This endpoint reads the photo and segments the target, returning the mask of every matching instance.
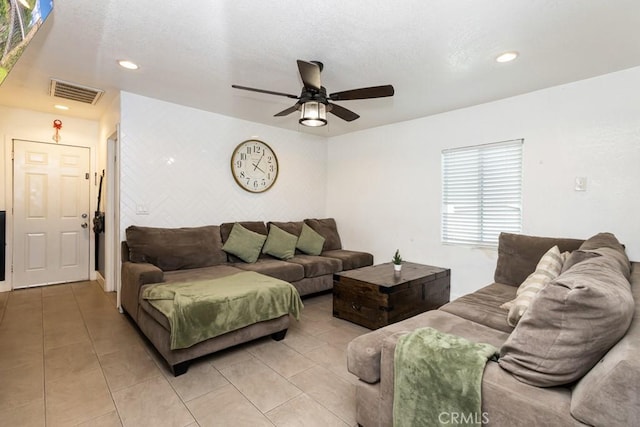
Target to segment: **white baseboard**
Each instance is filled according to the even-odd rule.
[[[104,291],[105,290],[106,292],[106,282],[104,278],[100,273],[98,270],[96,273],[96,281],[100,284]]]

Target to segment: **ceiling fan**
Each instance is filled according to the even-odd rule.
[[[355,89],[332,93],[328,95],[325,87],[321,85],[320,75],[324,65],[318,61],[309,61],[297,60],[298,69],[303,83],[303,87],[300,96],[279,92],[236,85],[232,85],[233,88],[287,97],[298,100],[294,105],[274,115],[274,117],[285,116],[297,111],[301,111],[300,124],[307,126],[323,126],[327,124],[326,113],[329,112],[348,122],[355,120],[361,116],[354,112],[329,101],[339,101],[376,98],[394,96],[394,89],[392,85],[386,85]]]

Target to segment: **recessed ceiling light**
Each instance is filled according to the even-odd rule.
[[[53,108],[55,108],[59,110],[69,110],[69,107],[68,107],[64,105],[57,104],[53,106],[55,107]]]
[[[140,67],[138,65],[130,61],[126,60],[119,60],[118,63],[121,67],[131,70],[136,70]]]
[[[500,55],[496,58],[496,61],[502,63],[509,62],[514,60],[518,57],[519,53],[515,51],[509,51],[511,52],[506,52]]]

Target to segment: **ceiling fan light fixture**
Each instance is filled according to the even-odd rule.
[[[314,127],[318,127],[327,125],[326,114],[326,105],[322,103],[315,101],[308,101],[302,104],[301,112],[301,116],[299,120],[299,123],[305,126]]]
[[[323,67],[321,62],[297,60],[298,70],[303,83],[303,87],[300,96],[268,90],[236,85],[231,85],[234,89],[239,89],[296,99],[297,101],[294,105],[275,114],[274,117],[286,116],[300,110],[299,124],[312,127],[319,127],[327,125],[327,111],[348,123],[359,118],[358,114],[338,104],[329,101],[360,100],[393,96],[395,91],[392,85],[373,86],[337,92],[328,95],[326,89],[321,83],[320,74]]]

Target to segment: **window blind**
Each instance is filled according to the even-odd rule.
[[[442,241],[446,243],[487,246],[497,246],[499,232],[508,232],[517,233],[521,232],[522,214],[522,155],[523,139],[446,150],[442,151]]]

